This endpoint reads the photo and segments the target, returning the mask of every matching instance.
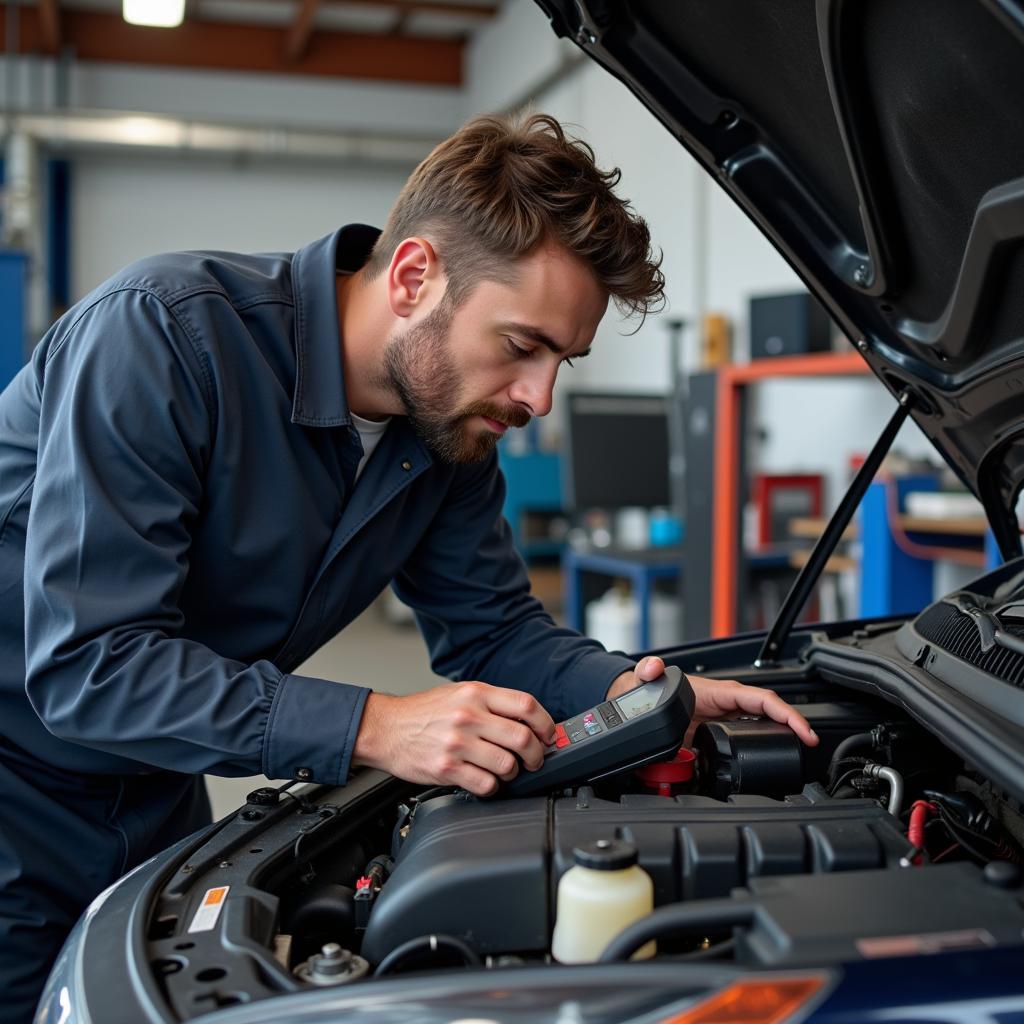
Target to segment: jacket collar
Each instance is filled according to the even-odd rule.
[[[295,253],[292,264],[292,283],[295,307],[294,341],[296,358],[296,371],[291,421],[295,424],[314,427],[332,427],[350,424],[351,418],[345,395],[336,293],[336,275],[338,271],[355,272],[365,263],[380,232],[375,228],[361,224],[351,224],[304,247]]]

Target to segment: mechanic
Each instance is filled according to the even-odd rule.
[[[501,511],[505,492],[494,445],[507,428],[548,413],[558,369],[586,355],[610,296],[623,312],[643,314],[662,297],[663,281],[644,221],[613,190],[619,174],[596,169],[592,151],[545,115],[519,121],[478,118],[433,151],[407,182],[382,231],[352,224],[290,255],[175,254],[139,261],[99,287],[54,324],[0,400],[0,986],[4,1022],[28,1020],[48,969],[70,927],[96,893],[153,853],[210,820],[202,773],[344,783],[354,765],[373,765],[415,782],[458,785],[484,795],[518,769],[537,769],[557,721],[662,672],[659,658],[633,662],[555,624],[534,598]],[[416,613],[436,671],[459,681],[402,698],[294,673],[296,667],[361,612],[390,583]],[[693,678],[700,718],[743,710],[786,722],[809,744],[817,741],[803,717],[768,690]]]

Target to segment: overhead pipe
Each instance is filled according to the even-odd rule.
[[[440,137],[246,126],[212,123],[156,115],[40,112],[8,115],[3,119],[2,132],[29,137],[47,145],[67,149],[125,147],[199,154],[247,156],[274,159],[299,159],[338,163],[396,164],[408,167],[418,164],[439,141]]]

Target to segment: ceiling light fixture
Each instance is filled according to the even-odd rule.
[[[123,18],[128,23],[141,26],[173,28],[179,26],[184,21],[185,0],[123,0]]]

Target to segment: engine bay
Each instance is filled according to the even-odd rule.
[[[157,901],[149,938],[164,994],[185,1020],[202,998],[242,1002],[284,990],[357,983],[423,969],[506,968],[557,963],[550,954],[559,882],[573,864],[573,850],[599,839],[617,839],[636,846],[640,866],[651,878],[657,912],[679,911],[679,920],[657,937],[657,960],[707,960],[744,968],[819,967],[921,946],[937,949],[1018,944],[1024,925],[1020,893],[1022,823],[1018,806],[892,704],[851,691],[826,702],[814,677],[803,676],[806,696],[787,688],[822,740],[817,748],[804,748],[788,729],[758,718],[703,723],[692,736],[692,776],[667,783],[642,769],[532,797],[485,801],[453,789],[420,790],[387,778],[349,806],[333,802],[351,790],[259,791],[221,834],[224,849],[232,845],[231,829],[266,818],[259,844],[227,859],[212,851],[206,863],[223,882],[244,876],[249,912],[225,916],[222,929],[191,935],[183,952],[179,922],[191,920],[204,886],[168,884]],[[173,967],[183,958],[216,966],[198,974]],[[240,951],[251,961],[243,974],[234,961]]]
[[[932,726],[930,709],[904,695],[940,685],[928,668],[948,655],[909,620],[795,633],[781,663],[769,673],[749,669],[756,637],[695,646],[671,658],[679,669],[769,685],[802,711],[821,741],[806,748],[788,728],[758,717],[709,721],[692,728],[675,758],[522,797],[483,800],[452,788],[425,789],[370,770],[356,773],[345,787],[295,786],[256,790],[245,806],[161,879],[152,880],[144,945],[161,996],[181,1021],[223,1005],[324,986],[367,985],[408,972],[556,967],[551,945],[559,914],[559,890],[583,850],[600,843],[625,845],[651,883],[653,910],[625,931],[648,928],[636,943],[611,942],[600,956],[604,964],[630,959],[646,939],[656,940],[656,963],[711,962],[717,970],[827,969],[859,960],[978,948],[1019,948],[1024,930],[1024,817],[1008,758],[1012,737],[993,728],[983,731],[957,707],[957,729]],[[208,927],[196,925],[212,892],[226,895],[225,912]],[[988,702],[1019,697],[1019,689],[994,677]],[[957,697],[952,693],[933,705],[946,715]]]
[[[887,934],[893,918],[928,922],[928,932],[960,930],[967,908],[973,921],[1009,941],[1016,940],[1024,920],[1020,907],[1007,907],[1003,891],[952,849],[927,871],[902,872],[900,868],[921,859],[932,838],[910,841],[911,795],[920,800],[920,831],[943,832],[947,847],[986,834],[985,846],[1018,861],[1020,852],[976,796],[956,795],[957,765],[941,746],[905,721],[880,716],[869,704],[807,704],[801,708],[823,740],[819,749],[803,748],[787,728],[757,719],[702,724],[694,738],[698,766],[695,785],[678,784],[676,793],[658,794],[639,773],[542,797],[482,802],[460,792],[423,795],[401,807],[381,883],[364,876],[362,886],[372,907],[360,945],[362,957],[379,966],[404,945],[415,964],[417,936],[453,935],[483,958],[546,958],[549,953],[559,879],[573,866],[573,850],[603,838],[625,839],[637,847],[640,865],[653,880],[655,906],[752,897],[761,904],[762,916],[743,942],[732,942],[731,930],[665,937],[658,950],[677,955],[723,955],[749,965],[806,966],[855,954],[858,940]],[[763,910],[766,899],[779,904],[775,915]]]

